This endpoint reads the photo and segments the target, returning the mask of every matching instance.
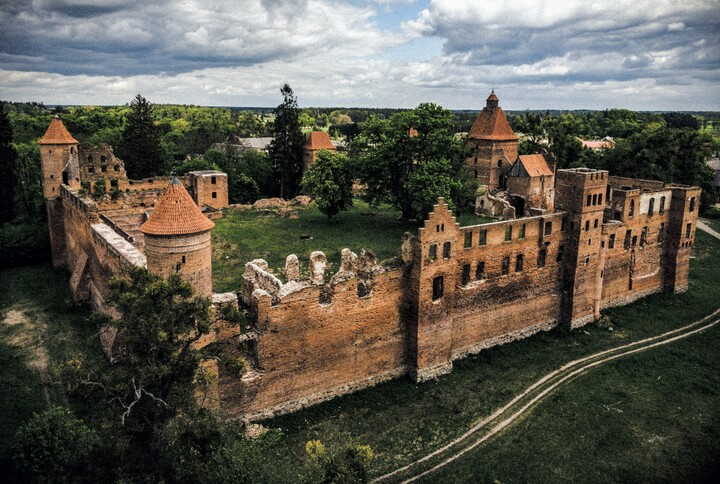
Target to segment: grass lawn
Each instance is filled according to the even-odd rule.
[[[468,481],[547,481],[568,480],[604,481],[651,480],[664,480],[693,475],[704,475],[717,468],[718,443],[720,439],[720,365],[716,349],[720,340],[720,327],[709,332],[613,363],[573,382],[505,432],[447,469],[448,476],[431,478],[439,482]],[[283,430],[283,438],[268,453],[269,470],[277,480],[293,480],[307,440],[318,439],[329,445],[350,441],[371,445],[377,455],[372,464],[372,475],[379,475],[417,459],[453,439],[549,371],[575,358],[663,332],[700,318],[720,306],[720,242],[698,232],[696,245],[699,256],[692,261],[690,291],[677,296],[653,295],[632,305],[607,311],[613,330],[593,324],[574,332],[556,330],[486,351],[455,363],[453,372],[436,381],[417,385],[404,378],[265,422],[266,427]],[[651,459],[665,459],[661,465],[647,461]],[[484,455],[492,450],[495,459]]]
[[[373,250],[380,262],[399,256],[401,252],[401,240],[404,232],[417,233],[418,224],[399,220],[399,212],[387,206],[373,208],[357,198],[350,210],[341,213],[336,222],[330,223],[316,207],[297,208],[297,219],[279,216],[276,211],[248,211],[226,210],[222,219],[216,220],[213,232],[213,284],[215,292],[240,291],[245,263],[258,258],[265,259],[274,274],[282,279],[286,256],[295,253],[300,259],[301,265],[306,272],[310,253],[316,250],[323,251],[330,261],[325,273],[329,278],[339,267],[341,249],[347,248],[359,254],[361,249]],[[465,213],[460,219],[461,225],[472,225],[493,220]]]

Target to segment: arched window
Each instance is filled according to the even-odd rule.
[[[666,198],[665,196],[662,196],[660,199],[659,213],[662,214],[664,213]]]
[[[654,212],[654,207],[655,199],[653,198],[651,198],[649,202],[648,216],[652,216]]]

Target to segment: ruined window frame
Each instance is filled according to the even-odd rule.
[[[547,248],[543,248],[538,251],[537,266],[538,268],[542,268],[546,266],[547,252]]]
[[[608,243],[608,247],[609,249],[613,249],[615,245],[615,241],[616,235],[614,234],[610,234]]]
[[[635,204],[634,200],[630,200],[629,208],[628,213],[628,218],[633,217],[634,215],[635,208]]]
[[[487,245],[487,229],[481,229],[479,232],[479,246],[483,246]]]
[[[517,238],[519,240],[526,238],[525,237],[526,224],[521,224],[518,229],[518,233]]]
[[[515,270],[515,272],[521,272],[523,271],[524,261],[524,255],[519,253],[516,257]]]
[[[433,278],[432,287],[432,302],[436,302],[442,299],[444,295],[444,276],[440,275]]]
[[[552,233],[552,222],[549,221],[545,223],[544,230],[544,235],[546,236],[550,236]]]
[[[428,253],[428,260],[433,261],[437,260],[437,244],[432,244],[429,246]]]
[[[509,225],[505,227],[504,241],[507,242],[512,240],[512,227],[513,226]]]
[[[689,212],[694,212],[696,203],[696,197],[691,197],[690,200]]]
[[[644,226],[642,229],[640,240],[640,246],[643,247],[647,244],[648,232],[648,227]]]
[[[471,281],[471,276],[470,278],[471,270],[471,266],[468,262],[467,264],[464,264],[462,268],[461,283],[463,286],[467,286]]]
[[[447,241],[443,243],[443,259],[450,259],[452,254],[452,245],[450,241]]]
[[[475,274],[476,280],[480,280],[485,279],[485,262],[480,260],[477,264]]]
[[[630,248],[632,239],[632,231],[633,230],[630,229],[626,230],[623,247],[624,247],[624,250],[628,250]]]
[[[692,223],[687,223],[686,226],[686,233],[685,238],[688,239],[690,238],[692,227]]]
[[[648,216],[652,216],[654,213],[654,207],[655,199],[653,198],[651,198],[649,202],[648,212]]]
[[[663,241],[664,240],[665,224],[666,223],[660,223],[658,233],[657,242],[659,243]]]
[[[472,233],[471,231],[467,231],[464,235],[464,249],[468,249],[472,247]]]
[[[660,199],[659,213],[662,214],[664,214],[665,209],[666,197],[664,196],[663,195]]]
[[[508,275],[509,273],[509,266],[510,258],[509,256],[505,256],[502,260],[501,271],[501,275]]]

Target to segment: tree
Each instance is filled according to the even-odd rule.
[[[303,170],[302,150],[304,139],[300,127],[299,119],[300,111],[294,94],[289,85],[285,84],[280,91],[284,98],[283,102],[274,110],[275,116],[273,131],[274,137],[269,147],[269,158],[276,177],[280,182],[277,194],[282,198],[292,198],[297,194]]]
[[[210,450],[212,445],[199,446],[197,440],[201,435],[212,436],[215,432],[203,425],[204,430],[192,430],[182,419],[200,415],[195,398],[195,382],[200,372],[201,351],[194,344],[210,331],[209,299],[193,297],[192,287],[175,274],[166,280],[156,276],[141,268],[133,268],[126,276],[113,278],[110,283],[110,293],[107,300],[122,316],[119,320],[98,316],[100,322],[116,329],[128,356],[109,366],[96,363],[79,356],[70,359],[62,372],[65,382],[84,399],[104,401],[112,423],[113,438],[123,443],[119,452],[128,472],[136,475],[149,476],[159,472],[157,463],[167,457],[168,435],[180,433],[192,440],[188,444]],[[195,459],[203,460],[207,456],[195,453]],[[177,421],[174,428],[168,426]]]
[[[320,211],[326,215],[328,220],[332,220],[339,212],[348,209],[352,204],[352,186],[353,180],[347,156],[326,150],[320,150],[317,161],[309,167],[302,179],[302,184],[304,191],[314,199]]]
[[[122,133],[120,144],[117,148],[119,157],[124,160],[127,173],[130,178],[139,179],[162,174],[165,172],[165,163],[159,131],[154,122],[152,115],[153,107],[145,98],[138,94],[130,104],[130,109],[125,127]]]
[[[607,150],[600,165],[614,175],[657,180],[699,186],[703,189],[701,210],[705,210],[712,205],[713,185],[713,173],[707,164],[707,160],[712,154],[717,146],[709,136],[690,129],[667,128],[657,123],[651,123],[643,130],[625,139],[618,140],[614,149]]]
[[[99,448],[100,442],[98,435],[81,420],[75,418],[66,407],[53,407],[52,409],[41,414],[35,414],[19,431],[14,442],[14,458],[15,464],[21,474],[27,481],[38,482],[93,482],[89,470],[92,458]]]
[[[468,186],[472,189],[473,182],[462,183],[470,175],[464,166],[464,151],[459,140],[454,136],[452,113],[434,104],[422,104],[413,110],[394,114],[386,120],[371,117],[364,123],[362,132],[351,143],[351,155],[362,182],[367,185],[366,198],[373,203],[386,201],[401,210],[403,218],[424,218],[427,214],[427,199],[440,196],[447,196],[447,202],[463,209]],[[421,178],[426,185],[421,190],[418,185]],[[449,179],[455,179],[461,183],[448,183]]]
[[[4,103],[0,103],[0,213],[0,226],[15,219],[16,211],[15,198],[18,181],[17,182],[16,167],[17,153],[12,144],[13,138],[13,130],[6,112]]]

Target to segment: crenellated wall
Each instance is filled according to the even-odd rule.
[[[220,375],[220,406],[228,414],[256,419],[291,411],[407,373],[417,381],[429,380],[452,370],[452,361],[496,345],[523,338],[561,324],[573,329],[598,318],[603,308],[625,304],[653,292],[684,290],[687,284],[689,250],[693,243],[699,188],[668,186],[609,179],[607,172],[587,169],[558,170],[556,203],[563,211],[461,228],[441,198],[415,236],[407,235],[402,242],[402,267],[386,268],[377,265],[371,254],[343,251],[341,269],[329,279],[325,275],[325,255],[314,251],[308,260],[310,279],[302,279],[297,256],[287,256],[285,284],[269,271],[263,259],[246,263],[242,295],[250,309],[253,331],[247,333],[255,345],[253,370],[240,379]],[[636,210],[629,216],[627,202],[635,198]],[[619,202],[619,220],[615,220],[615,205]],[[631,232],[626,246],[625,233]]]

